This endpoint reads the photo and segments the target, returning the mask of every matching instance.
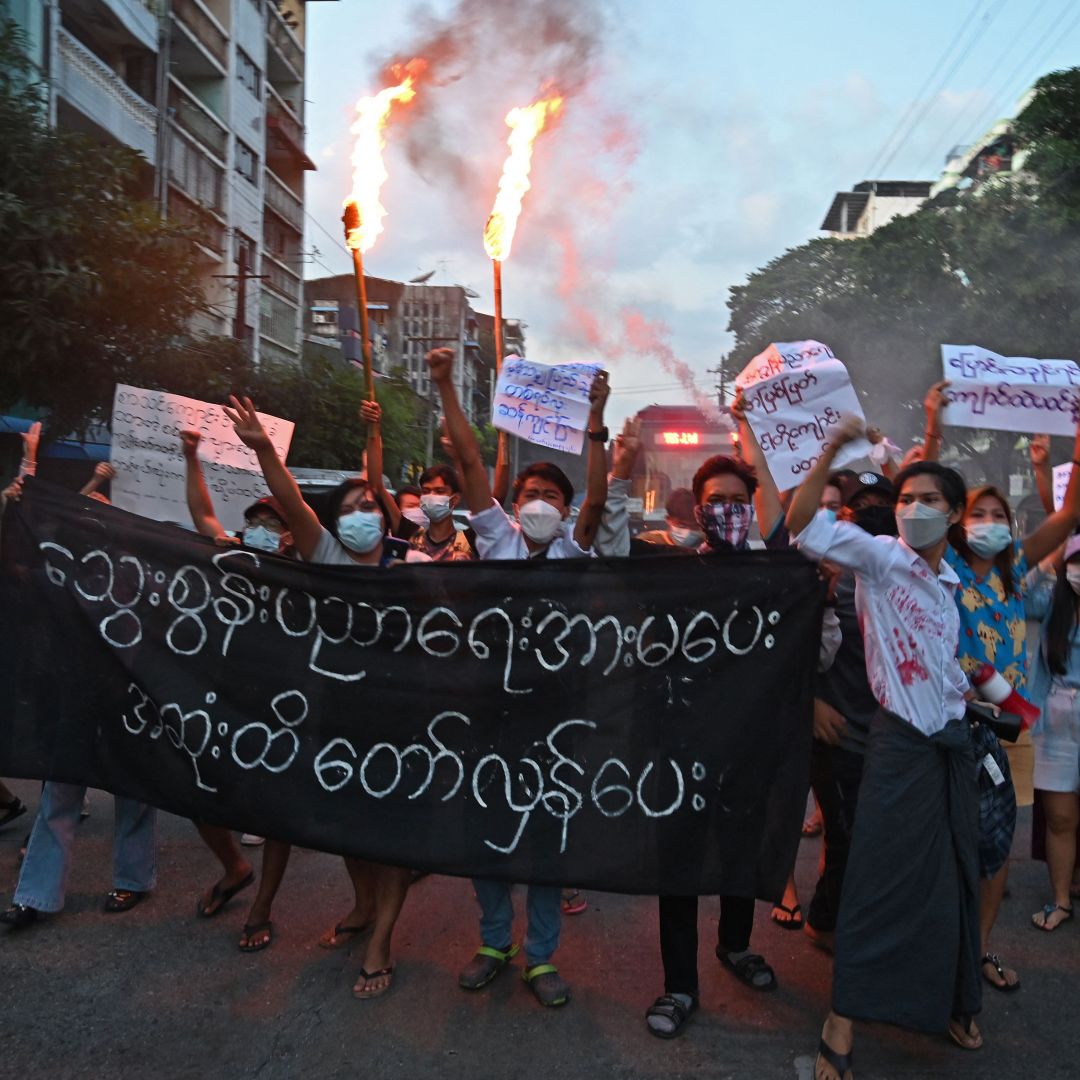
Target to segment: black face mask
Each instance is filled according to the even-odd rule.
[[[887,506],[866,506],[854,512],[853,517],[854,523],[868,533],[875,536],[882,535],[896,536],[898,532],[895,517],[895,508]]]

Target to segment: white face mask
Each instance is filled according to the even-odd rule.
[[[1080,566],[1066,566],[1066,577],[1069,584],[1075,593],[1080,595]]]
[[[998,522],[992,523],[974,523],[965,527],[965,534],[968,545],[976,555],[985,558],[990,558],[1002,551],[1012,543],[1012,535],[1010,527],[1006,524]]]
[[[422,528],[427,525],[428,520],[423,510],[419,506],[401,511],[402,517]]]
[[[542,499],[534,499],[517,507],[518,519],[524,535],[535,543],[546,544],[553,540],[562,527],[563,519],[559,510]]]
[[[452,513],[451,496],[431,494],[423,494],[420,499],[420,507],[427,520],[434,523],[444,520]]]
[[[669,529],[670,534],[676,545],[681,547],[694,548],[698,547],[704,542],[704,533],[698,530],[671,525]]]
[[[916,501],[896,508],[896,519],[898,532],[902,540],[915,551],[921,551],[932,547],[944,538],[949,528],[948,514],[921,502]]]
[[[337,523],[338,538],[345,547],[358,554],[369,554],[383,540],[383,523],[382,514],[375,512],[353,511],[339,517]]]

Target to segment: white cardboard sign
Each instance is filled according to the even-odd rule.
[[[742,390],[747,419],[761,447],[778,490],[782,492],[798,486],[821,455],[845,416],[852,415],[864,419],[862,409],[845,367],[827,347],[817,342],[806,342],[774,344],[750,362],[736,380]],[[870,455],[870,445],[864,438],[844,445],[834,461],[837,468]]]
[[[1024,433],[1034,431],[1069,436],[1074,435],[1080,416],[1080,367],[1072,360],[1042,360],[1019,357],[1005,357],[978,346],[968,345],[942,345],[943,377],[952,383],[944,392],[949,403],[942,415],[944,424]]]
[[[495,394],[492,421],[495,427],[537,445],[572,454],[581,454],[589,412],[589,392],[593,379],[601,367],[594,364],[578,363],[543,365],[512,355],[504,359]]]
[[[1053,502],[1055,510],[1061,510],[1064,504],[1065,495],[1072,472],[1073,466],[1071,462],[1054,467],[1052,471],[1053,481]]]
[[[118,384],[114,395],[111,462],[117,474],[110,486],[114,505],[158,521],[168,521],[187,525],[190,521],[185,490],[186,467],[181,449],[180,432],[188,428],[202,434],[198,451],[216,515],[227,530],[236,531],[243,527],[243,511],[268,492],[254,453],[238,440],[221,406],[156,390],[149,390]],[[277,452],[284,460],[295,428],[292,422],[264,414],[258,414]]]

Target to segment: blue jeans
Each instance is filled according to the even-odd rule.
[[[558,947],[561,924],[561,887],[530,885],[527,889],[526,909],[527,913],[527,929],[524,945],[526,962],[529,967],[548,962]],[[482,911],[480,926],[482,945],[504,951],[511,943],[513,916],[512,885],[502,882],[474,879],[473,886]]]
[[[50,781],[45,783],[13,902],[43,912],[55,913],[63,908],[75,834],[86,787]],[[113,854],[113,888],[143,892],[153,889],[156,881],[156,810],[126,798],[116,797]]]

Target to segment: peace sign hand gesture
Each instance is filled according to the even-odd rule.
[[[239,399],[234,395],[230,395],[230,406],[222,406],[225,416],[233,423],[236,435],[244,444],[257,453],[263,450],[272,449],[270,438],[263,427],[250,397]]]

